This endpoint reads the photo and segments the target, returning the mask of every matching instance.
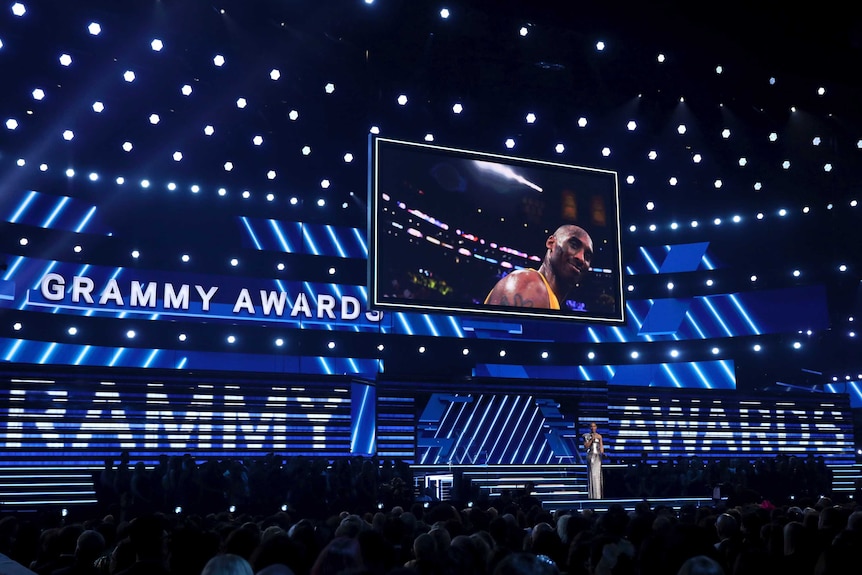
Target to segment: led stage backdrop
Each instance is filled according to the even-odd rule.
[[[370,159],[370,284],[372,308],[526,318],[572,319],[607,324],[624,324],[625,312],[622,284],[617,176],[615,172],[372,137]],[[546,240],[562,225],[575,225],[587,231],[593,243],[591,268],[558,304],[538,301],[521,304],[511,297],[493,304],[485,300],[498,281],[516,270],[540,268],[546,249]],[[564,277],[573,263],[571,259],[553,269],[558,280]]]
[[[801,393],[751,393],[742,395],[695,389],[680,390],[616,387],[609,388],[608,399],[609,424],[607,452],[612,458],[639,459],[643,456],[650,462],[697,457],[703,459],[772,457],[780,454],[804,459],[821,456],[831,464],[849,464],[855,461],[853,423],[849,397],[845,394]]]
[[[122,451],[128,451],[134,459],[154,463],[162,453],[180,456],[187,453],[200,457],[258,457],[269,453],[332,457],[373,454],[375,450],[375,389],[371,383],[342,377],[261,378],[224,375],[212,372],[178,374],[156,370],[141,372],[101,369],[89,371],[82,368],[60,372],[43,368],[36,370],[1,373],[0,410],[4,417],[0,431],[1,461],[6,465],[48,466],[72,462],[78,465],[100,466],[106,458],[114,458]]]
[[[618,310],[627,321],[619,326],[606,316],[597,323],[550,321],[529,315],[475,313],[465,308],[442,313],[447,295],[428,308],[397,304],[395,311],[376,309],[366,283],[369,265],[417,264],[413,256],[428,254],[461,281],[481,271],[489,281],[522,258],[496,243],[497,262],[474,250],[470,256],[437,257],[450,249],[408,233],[380,240],[378,251],[407,249],[408,258],[374,257],[365,229],[291,220],[289,215],[241,203],[175,195],[168,190],[126,189],[100,194],[98,182],[71,190],[48,178],[39,191],[16,185],[0,198],[0,215],[5,223],[0,250],[5,269],[0,270],[0,305],[8,319],[0,340],[0,361],[15,363],[355,375],[374,377],[387,367],[376,355],[377,336],[402,335],[437,338],[559,343],[621,343],[707,340],[824,328],[827,320],[825,287],[806,284],[783,289],[728,292],[719,280],[714,288],[691,296],[643,297],[635,290]],[[533,363],[477,364],[477,375],[508,377],[562,377],[659,386],[735,388],[733,360],[653,362],[639,368],[602,363],[560,366],[556,355],[550,368],[538,356]],[[446,197],[468,198],[471,208],[448,212],[454,219],[470,212],[474,239],[461,238],[469,247],[504,231],[513,241],[531,234],[497,220],[503,207],[526,218],[537,190],[515,181],[523,197],[502,202],[508,188],[486,172],[468,178],[477,168],[462,169],[464,192],[445,190]],[[429,219],[436,206],[419,187],[418,174],[429,173],[427,190],[439,188],[438,180],[451,183],[458,169],[489,158],[447,154],[437,163],[436,149],[396,143],[390,152],[407,154],[393,165],[405,170],[418,161],[420,169],[386,175],[418,208],[413,214],[397,206],[394,213],[424,230],[441,230],[442,221]],[[639,247],[628,252],[623,275],[613,275],[613,289],[648,278],[724,269],[727,251],[720,237],[710,242]],[[587,178],[589,191],[594,175],[612,191],[613,174],[573,168],[492,157],[491,165],[516,169],[538,182],[550,171],[551,181]],[[311,331],[323,338],[341,333],[367,334],[367,345],[297,346]],[[613,246],[615,219],[592,231],[597,247],[607,232]],[[616,248],[596,249],[595,270],[603,257],[618,262]],[[595,216],[575,193],[577,213],[592,224]],[[585,292],[609,279],[594,270]],[[584,319],[591,314],[572,311],[572,318]],[[429,289],[434,277],[422,276]]]
[[[380,456],[399,457],[418,465],[538,465],[578,463],[582,461],[580,434],[590,421],[607,422],[608,389],[605,381],[534,379],[527,385],[521,380],[502,377],[478,377],[459,380],[425,377],[408,380],[382,376],[377,383],[377,442]]]

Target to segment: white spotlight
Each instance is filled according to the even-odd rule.
[[[93,22],[88,25],[88,31],[91,35],[96,36],[100,34],[101,32],[101,27],[98,23],[94,22]]]
[[[153,39],[155,40],[152,40],[150,45],[152,50],[155,51],[160,51],[162,50],[164,45],[163,44],[162,40],[158,39]]]

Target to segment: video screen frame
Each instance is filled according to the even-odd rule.
[[[369,307],[374,310],[483,316],[492,319],[548,319],[614,325],[626,323],[620,228],[618,173],[614,171],[370,135],[369,142],[368,205],[369,247],[368,267]],[[561,226],[576,226],[587,232],[593,243],[590,269],[568,293],[575,297],[558,300],[559,309],[547,304],[528,306],[491,303],[490,291],[498,280],[518,269],[538,270],[552,250],[549,240]],[[456,282],[476,284],[475,293],[457,287]],[[544,281],[548,293],[552,292],[550,282]]]

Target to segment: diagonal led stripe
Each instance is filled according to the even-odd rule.
[[[690,302],[676,299],[659,299],[654,302],[646,316],[639,330],[639,334],[646,335],[672,334],[677,332],[690,307]],[[708,247],[708,242],[689,244],[682,244],[670,246],[665,258],[657,272],[659,274],[687,272],[696,270],[700,264]]]

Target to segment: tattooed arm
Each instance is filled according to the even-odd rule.
[[[512,272],[498,282],[485,300],[485,304],[520,307],[548,308],[550,304],[548,290],[538,271],[530,269],[523,269]]]

